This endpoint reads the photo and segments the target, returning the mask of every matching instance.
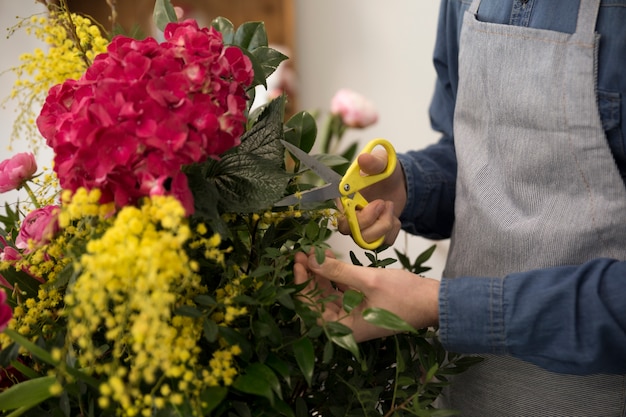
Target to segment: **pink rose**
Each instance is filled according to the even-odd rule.
[[[363,96],[353,91],[346,89],[340,89],[334,96],[331,101],[331,105],[330,110],[332,114],[340,116],[343,123],[349,127],[358,128],[364,128],[377,122],[378,118],[378,113],[373,103],[368,100]]]
[[[59,206],[47,206],[42,208],[31,211],[23,220],[20,230],[15,242],[16,246],[21,249],[27,250],[30,239],[37,245],[47,244],[58,231],[59,227],[57,219],[59,210]]]
[[[2,193],[20,188],[24,182],[32,178],[37,170],[37,166],[34,155],[31,153],[18,153],[11,158],[0,162],[0,193]]]
[[[0,332],[3,331],[7,327],[8,323],[12,317],[12,310],[10,306],[6,303],[7,299],[6,292],[0,288]]]

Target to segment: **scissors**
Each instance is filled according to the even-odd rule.
[[[302,203],[326,201],[331,199],[340,198],[354,241],[362,248],[370,250],[378,248],[384,242],[384,235],[373,242],[366,242],[362,236],[356,214],[356,209],[361,209],[369,204],[359,191],[388,177],[394,172],[397,162],[396,153],[391,143],[384,139],[377,138],[370,141],[360,153],[369,153],[377,146],[382,146],[387,152],[387,165],[384,171],[378,174],[370,175],[362,175],[357,157],[350,166],[343,177],[333,170],[291,143],[281,140],[283,144],[295,157],[321,177],[327,183],[318,187],[288,196],[273,205],[278,206],[288,206]]]

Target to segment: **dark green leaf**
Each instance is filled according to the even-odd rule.
[[[252,51],[252,55],[255,57],[263,71],[263,76],[265,80],[273,73],[274,73],[280,64],[282,62],[288,58],[287,56],[274,49],[265,46],[261,46]]]
[[[303,111],[295,114],[285,123],[285,140],[306,152],[310,152],[314,144],[317,133],[317,126],[315,118],[308,112]]]
[[[224,400],[229,390],[225,387],[221,387],[210,387],[203,390],[201,394],[202,404],[202,410],[204,415],[208,415]]]
[[[425,262],[430,259],[436,248],[436,245],[433,245],[419,255],[416,260],[414,264],[414,267],[420,266]]]
[[[360,266],[364,266],[363,265],[356,256],[356,254],[352,251],[350,251],[349,254],[351,261],[354,265]]]
[[[246,22],[237,28],[234,38],[234,44],[251,52],[260,47],[268,47],[268,41],[265,26],[263,22]]]
[[[214,321],[207,318],[206,318],[203,323],[203,329],[204,337],[211,343],[216,341],[219,330],[217,325]]]
[[[245,373],[238,376],[233,383],[232,387],[244,393],[265,397],[273,404],[274,400],[274,394],[270,385],[262,372],[259,372],[251,366],[246,369]],[[258,363],[253,365],[258,365],[262,366],[264,365]]]
[[[212,297],[208,295],[199,295],[195,297],[194,298],[194,302],[199,305],[208,307],[215,306],[216,304],[216,300]]]
[[[322,363],[327,364],[333,359],[334,350],[334,346],[333,343],[329,340],[325,343],[324,347]]]
[[[368,308],[363,311],[363,318],[368,322],[377,326],[387,329],[400,332],[404,332],[417,333],[417,330],[412,326],[395,314],[386,310],[372,307],[373,308]]]
[[[204,316],[203,315],[202,311],[201,311],[194,307],[184,305],[179,307],[174,311],[174,314],[184,316],[196,318]]]
[[[310,339],[303,337],[294,342],[293,347],[294,355],[297,363],[308,385],[311,386],[315,362],[315,355],[313,345]]]
[[[156,26],[159,30],[163,31],[168,23],[177,21],[177,17],[174,8],[169,0],[156,0],[154,9],[153,14],[153,19]]]
[[[265,360],[265,364],[270,367],[282,377],[286,381],[288,385],[290,385],[291,371],[290,366],[275,354],[270,352]]]
[[[233,43],[234,39],[234,34],[235,32],[233,23],[225,17],[217,17],[212,21],[211,26],[221,33],[223,40],[224,44],[229,45]]]

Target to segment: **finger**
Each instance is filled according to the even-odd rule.
[[[295,254],[294,275],[294,283],[297,285],[306,283],[306,285],[300,293],[308,296],[316,291],[317,293],[314,298],[319,299],[337,293],[331,282],[327,279],[323,277],[319,277],[311,274],[308,265],[308,256],[315,256],[313,250],[308,255],[302,252]],[[328,250],[326,253],[326,258],[334,258],[334,254]]]
[[[326,258],[322,265],[318,264],[314,254],[308,257],[308,267],[314,273],[316,277],[325,278],[328,282],[332,282],[343,288],[351,288],[358,291],[366,292],[371,274],[370,268],[367,268],[343,262],[333,258]]]
[[[363,239],[367,242],[372,242],[384,236],[385,237],[384,241],[388,244],[393,244],[401,228],[401,223],[394,213],[394,205],[392,201],[383,202],[383,211],[372,225],[367,227],[368,228],[361,227],[361,232]]]
[[[374,225],[377,221],[379,217],[385,210],[385,201],[381,200],[374,200],[362,209],[356,211],[357,219],[362,236],[365,230]],[[343,216],[338,217],[338,230],[343,234],[351,234],[350,228],[347,219]],[[381,233],[378,237],[383,236]]]
[[[378,148],[373,149],[371,153],[363,153],[358,156],[358,162],[362,172],[368,175],[378,174],[382,172],[386,169],[388,161],[387,153],[385,149],[377,147]]]

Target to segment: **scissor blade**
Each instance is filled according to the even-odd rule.
[[[326,184],[319,187],[304,191],[298,194],[290,195],[275,203],[274,206],[288,206],[313,202],[320,202],[330,200],[341,196],[341,195],[336,184]]]
[[[281,140],[281,143],[295,156],[303,163],[312,170],[326,182],[332,184],[337,188],[342,179],[342,176],[316,159],[289,142]]]

